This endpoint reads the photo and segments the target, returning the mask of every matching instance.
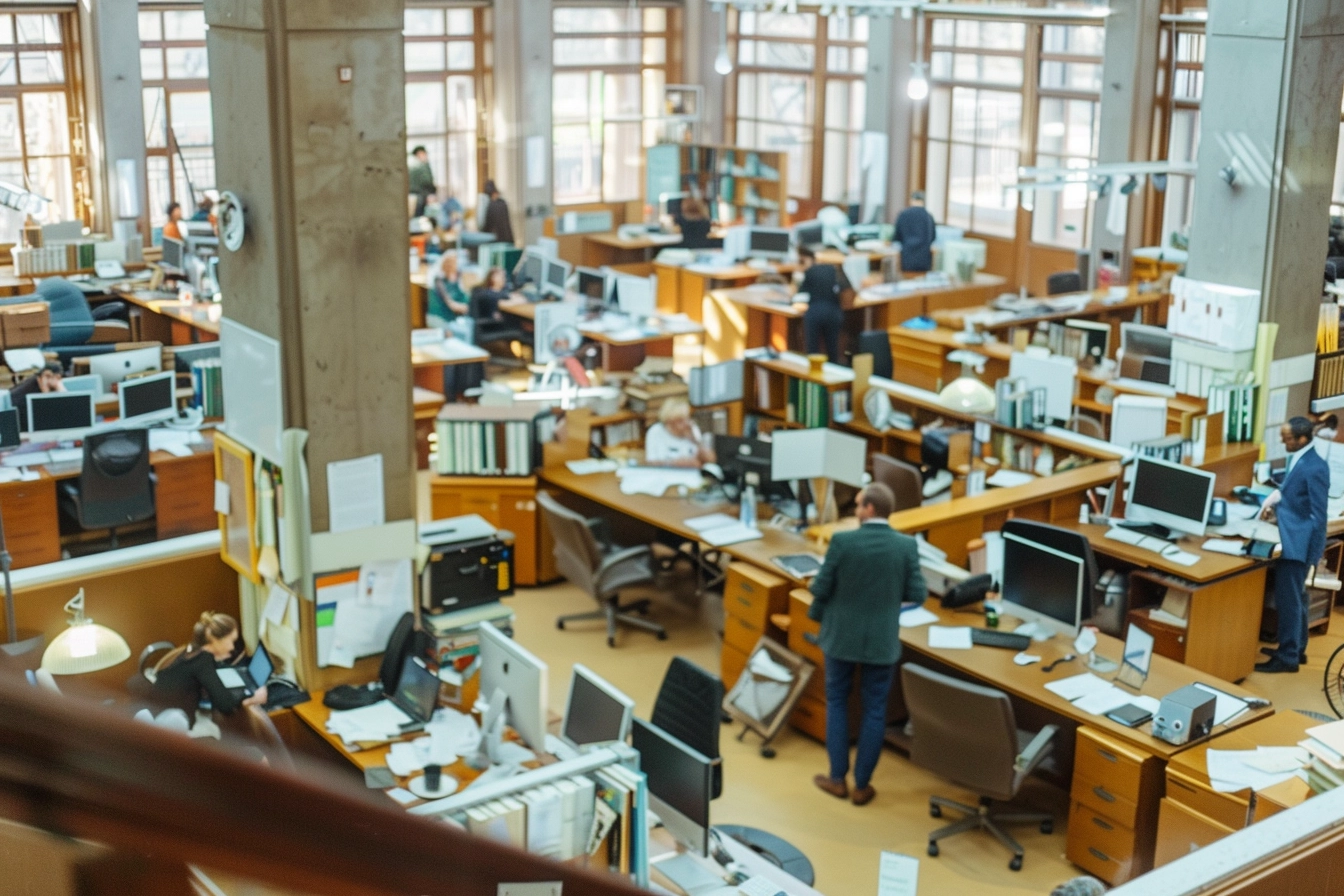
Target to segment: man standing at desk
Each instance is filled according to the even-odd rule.
[[[436,187],[426,148],[422,146],[415,146],[412,151],[412,156],[408,171],[409,193],[416,198],[412,217],[424,216],[428,200],[436,193]]]
[[[822,623],[818,642],[825,657],[826,737],[830,774],[814,776],[816,787],[840,799],[849,796],[855,805],[864,806],[876,796],[870,781],[884,742],[887,702],[895,665],[900,656],[899,621],[902,600],[924,600],[927,595],[915,539],[892,529],[887,521],[895,502],[892,490],[883,483],[866,485],[857,500],[858,529],[833,535],[822,567],[811,586],[813,600],[808,616]],[[856,673],[860,682],[861,718],[854,767],[854,790],[851,795],[846,782],[849,765],[848,699]]]
[[[924,206],[924,192],[916,191],[911,194],[911,204],[895,218],[893,240],[901,244],[900,263],[902,271],[908,274],[926,274],[932,267],[931,246],[936,237],[936,221]]]
[[[1305,586],[1308,569],[1319,561],[1325,546],[1329,472],[1328,465],[1312,447],[1313,425],[1309,419],[1298,416],[1281,425],[1280,438],[1289,455],[1282,487],[1266,500],[1261,516],[1267,520],[1277,520],[1282,550],[1274,571],[1274,594],[1278,625],[1278,645],[1267,661],[1255,665],[1256,671],[1269,673],[1294,672],[1305,662],[1308,633],[1308,603]]]

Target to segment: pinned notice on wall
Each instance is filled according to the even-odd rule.
[[[316,575],[314,581],[316,601],[317,662],[319,666],[333,665],[350,668],[357,658],[383,651],[393,628],[404,613],[413,610],[413,575],[411,558],[367,563],[358,568]]]
[[[385,521],[383,476],[383,459],[381,453],[363,457],[327,463],[327,484],[330,532],[338,532],[383,525]]]

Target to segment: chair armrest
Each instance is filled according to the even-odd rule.
[[[598,571],[599,576],[604,574],[607,570],[635,559],[642,559],[651,556],[651,548],[645,544],[620,549],[604,557]]]
[[[619,550],[605,557],[594,575],[594,585],[598,594],[605,594],[614,588],[618,589],[626,585],[652,578],[652,552],[648,546],[636,546]]]
[[[585,522],[593,536],[605,553],[610,553],[615,549],[610,522],[607,518],[595,516],[586,518]]]
[[[1053,740],[1060,728],[1056,725],[1051,724],[1043,727],[1026,747],[1015,759],[1014,789],[1024,779],[1052,752]]]
[[[128,341],[130,329],[126,321],[113,318],[112,319],[98,320],[94,322],[93,332],[89,339],[89,343],[114,343]]]

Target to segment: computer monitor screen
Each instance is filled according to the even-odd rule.
[[[617,741],[623,742],[628,738],[635,702],[582,664],[574,664],[561,732],[563,740],[575,747]]]
[[[1083,615],[1084,558],[1070,554],[1011,533],[1003,533],[1003,568],[1000,599],[1004,612],[1036,626],[1038,632],[1076,635]]]
[[[165,236],[162,241],[162,266],[173,271],[179,273],[183,271],[185,258],[185,243],[181,240]]]
[[[713,765],[710,759],[656,726],[637,717],[632,726],[632,745],[639,754],[641,771],[646,775],[649,792],[650,806],[677,840],[689,850],[703,856],[708,855],[708,838]]]
[[[33,433],[55,433],[60,431],[86,429],[93,426],[95,421],[94,395],[90,393],[56,393],[32,394],[28,396],[28,411],[29,431]]]
[[[521,286],[528,283],[535,284],[539,290],[542,284],[547,258],[535,249],[528,249],[522,255],[514,271],[514,285]]]
[[[654,285],[650,277],[618,276],[617,281],[618,304],[621,312],[634,317],[643,318],[653,315],[656,309]]]
[[[570,266],[567,262],[548,259],[545,266],[545,275],[544,292],[557,298],[563,298],[566,290],[566,284],[570,271]]]
[[[162,351],[157,345],[149,348],[89,355],[89,371],[102,377],[103,386],[108,389],[130,376],[140,373],[160,371]]]
[[[479,630],[480,662],[480,693],[489,701],[493,701],[498,690],[507,700],[507,720],[526,744],[535,750],[543,750],[546,731],[546,709],[548,696],[546,664],[488,622],[482,622]]]
[[[496,262],[496,266],[500,267],[507,272],[513,272],[518,265],[524,253],[523,249],[506,244],[502,244],[506,247],[500,251],[499,256]]]
[[[660,195],[661,213],[674,219],[678,218],[681,214],[682,201],[689,195],[685,193],[669,193]]]
[[[824,225],[819,221],[813,220],[793,225],[793,241],[796,246],[809,246],[814,247],[823,243],[824,237]]]
[[[419,657],[407,656],[404,660],[402,669],[392,701],[417,722],[427,722],[432,716],[437,704],[441,682],[437,674],[428,668]],[[256,682],[260,687],[263,682]]]
[[[757,438],[745,438],[722,435],[714,435],[713,440],[718,464],[730,481],[740,483],[746,472],[756,472],[762,485],[771,479],[772,454],[772,443]]]
[[[176,416],[176,373],[171,371],[123,382],[118,392],[121,423],[151,423],[171,419]]]
[[[715,405],[743,400],[744,394],[744,362],[740,360],[732,360],[717,364],[690,368],[688,403],[693,407],[699,407]]]
[[[1136,459],[1125,511],[1126,520],[1157,524],[1173,531],[1200,536],[1204,534],[1216,479],[1216,474],[1181,464],[1140,456]]]
[[[1126,322],[1120,326],[1121,342],[1119,353],[1121,376],[1166,384],[1170,385],[1170,366],[1173,338],[1170,332],[1162,327]],[[1147,370],[1145,375],[1145,361],[1160,362]]]
[[[748,240],[749,254],[754,257],[767,258],[784,258],[788,256],[791,246],[791,232],[785,229],[775,228],[751,227],[749,233]]]
[[[599,270],[580,266],[577,270],[577,289],[578,293],[588,299],[599,302],[606,300],[606,276]]]
[[[21,441],[20,434],[18,410],[13,408],[0,410],[0,450],[6,450],[18,447]]]

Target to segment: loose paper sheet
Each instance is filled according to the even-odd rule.
[[[230,487],[228,481],[216,480],[214,492],[214,511],[219,514],[229,515],[230,507]]]
[[[953,649],[971,649],[973,645],[970,627],[966,626],[951,627],[945,626],[930,626],[928,633],[928,639],[930,648]]]
[[[383,525],[385,521],[383,479],[383,460],[380,453],[364,457],[327,463],[327,483],[330,532],[338,532]]]
[[[882,851],[880,859],[879,882],[878,896],[916,896],[917,889],[919,862],[917,858],[887,851]]]

